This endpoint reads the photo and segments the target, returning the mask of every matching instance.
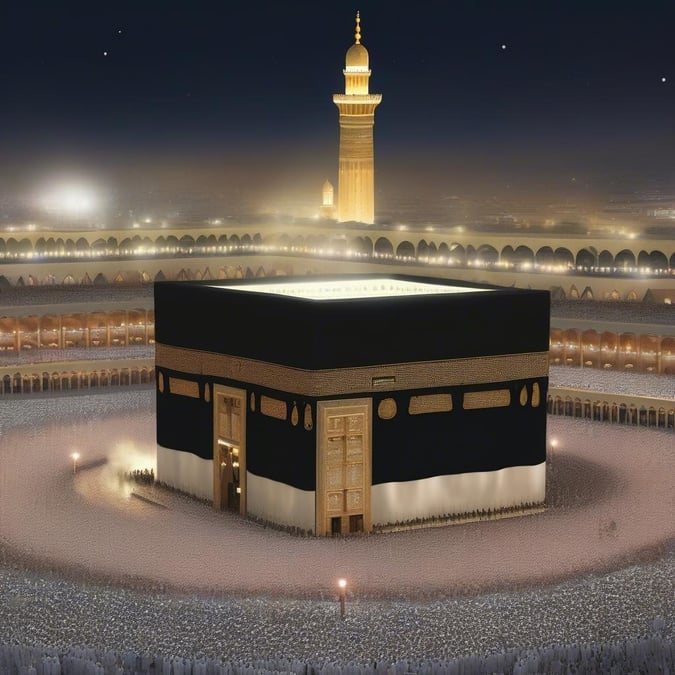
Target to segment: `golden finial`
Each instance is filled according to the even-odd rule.
[[[360,44],[361,35],[360,28],[360,13],[361,12],[357,11],[356,16],[355,40],[355,44]]]

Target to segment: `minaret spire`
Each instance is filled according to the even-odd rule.
[[[355,41],[355,44],[360,44],[361,37],[360,20],[360,13],[358,10],[356,13]]]

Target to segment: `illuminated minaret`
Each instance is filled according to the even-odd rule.
[[[369,68],[369,56],[367,50],[361,43],[360,16],[357,11],[356,18],[355,42],[347,52],[344,72],[345,80],[345,94],[334,94],[333,99],[339,110],[340,137],[339,154],[338,198],[338,221],[357,221],[370,224],[374,223],[374,164],[373,141],[374,111],[381,100],[381,94],[370,94],[368,85],[371,72]]]
[[[335,217],[334,192],[333,185],[327,180],[323,183],[322,192],[322,205],[320,211],[321,218],[334,219]]]

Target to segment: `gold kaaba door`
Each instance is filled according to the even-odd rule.
[[[318,402],[317,451],[316,535],[331,535],[369,532],[372,526],[370,507],[371,477],[371,425],[372,399],[351,399]]]
[[[228,509],[246,514],[246,454],[245,449],[246,391],[215,384],[213,397],[214,413],[214,421],[213,504],[215,509]]]

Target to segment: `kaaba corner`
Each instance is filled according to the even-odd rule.
[[[545,501],[546,417],[550,299],[548,291],[507,288],[426,277],[372,274],[219,281],[155,283],[157,403],[157,479],[166,485],[258,519],[319,535],[368,532],[397,524],[411,524],[476,512],[496,512],[541,504]]]

